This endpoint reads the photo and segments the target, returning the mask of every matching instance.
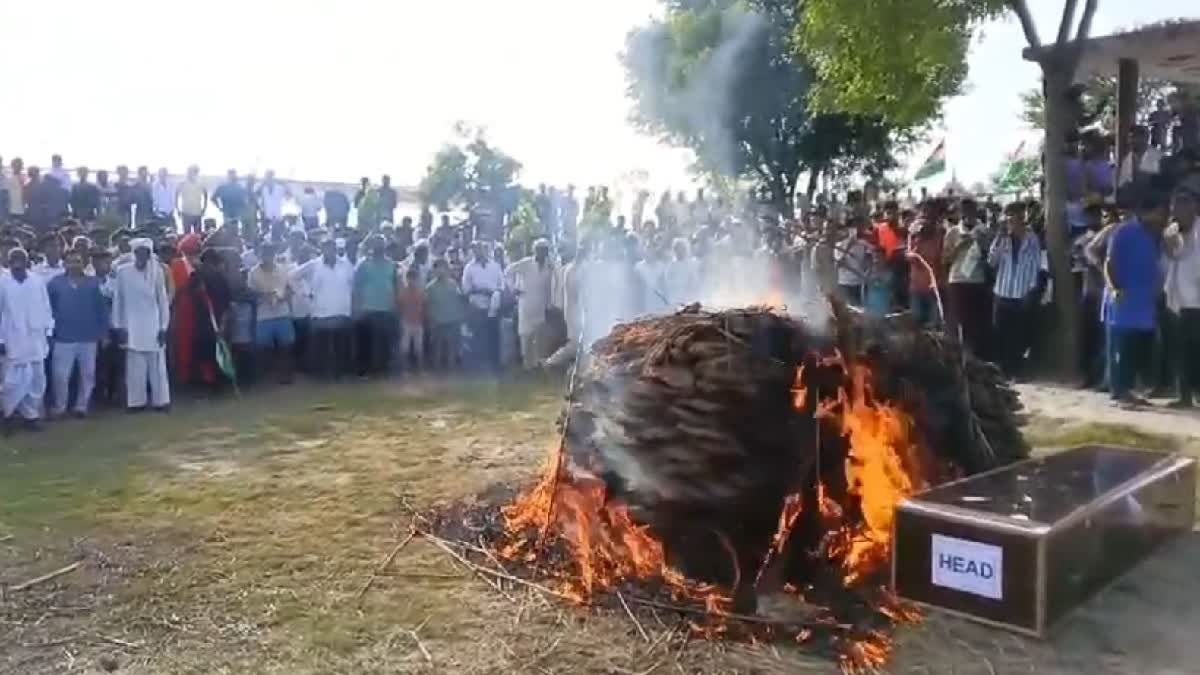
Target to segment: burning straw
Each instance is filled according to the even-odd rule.
[[[875,323],[835,303],[832,335],[812,331],[800,320],[763,307],[710,313],[693,306],[678,313],[621,324],[596,344],[579,370],[562,422],[565,431],[537,485],[509,501],[498,514],[491,505],[469,516],[510,571],[551,594],[583,604],[609,604],[614,596],[637,624],[629,605],[674,609],[692,617],[691,628],[708,636],[784,639],[830,649],[847,670],[879,667],[890,653],[890,628],[918,616],[887,593],[884,572],[890,558],[893,511],[901,499],[948,479],[1005,464],[1029,454],[1019,432],[1019,401],[993,367],[963,354],[958,344],[899,319]],[[797,612],[774,616],[781,599]]]

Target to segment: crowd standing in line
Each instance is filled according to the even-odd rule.
[[[6,429],[41,429],[44,418],[84,417],[98,407],[167,412],[175,389],[213,394],[293,381],[296,372],[315,378],[468,371],[496,374],[506,367],[561,367],[620,320],[700,302],[724,304],[762,304],[773,288],[812,298],[834,294],[876,316],[906,310],[916,322],[953,333],[974,353],[997,362],[1012,378],[1024,378],[1044,359],[1052,292],[1040,202],[1020,199],[1003,204],[955,194],[901,198],[858,191],[818,199],[795,218],[784,218],[746,195],[732,199],[664,192],[651,209],[649,193],[637,194],[627,219],[603,186],[589,187],[581,205],[572,185],[562,191],[542,185],[532,196],[537,225],[518,239],[506,219],[484,211],[458,220],[424,206],[418,219],[393,220],[399,199],[387,176],[375,187],[366,178],[352,199],[338,190],[293,192],[272,174],[241,179],[234,171],[209,195],[193,165],[177,185],[165,173],[117,167],[115,180],[79,167],[73,180],[56,154],[46,174],[13,158],[0,178],[0,349],[3,371],[0,399]],[[1085,136],[1068,155],[1068,211],[1083,321],[1078,365],[1085,386],[1105,388],[1124,407],[1147,404],[1135,391],[1177,389],[1177,406],[1190,406],[1200,381],[1200,250],[1197,238],[1200,184],[1166,165],[1172,158],[1147,143],[1146,129],[1137,128],[1130,160],[1115,168],[1097,139]]]

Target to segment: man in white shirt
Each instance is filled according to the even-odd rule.
[[[986,356],[987,339],[990,332],[992,297],[987,282],[986,256],[990,249],[991,237],[988,228],[980,222],[977,202],[971,199],[964,199],[960,206],[961,221],[950,225],[945,235],[943,246],[944,258],[948,266],[948,295],[951,319],[960,333],[959,337],[965,346],[978,356]]]
[[[311,230],[319,227],[319,215],[323,204],[321,196],[318,195],[312,186],[306,186],[299,200],[300,214],[305,230]]]
[[[3,387],[0,391],[0,405],[6,433],[11,432],[17,423],[18,413],[29,430],[41,430],[41,409],[46,387],[45,360],[48,354],[48,342],[55,326],[45,284],[28,270],[28,255],[23,249],[14,248],[8,252],[9,273],[0,276],[0,358],[4,362]]]
[[[202,221],[209,202],[209,195],[199,180],[199,170],[196,165],[188,166],[186,178],[178,187],[173,202],[177,202],[181,217],[184,234],[202,232]]]
[[[554,276],[551,295],[551,305],[562,312],[566,330],[566,343],[545,360],[546,365],[552,367],[560,367],[568,365],[576,354],[582,326],[583,316],[579,298],[580,272],[587,258],[587,249],[581,246],[572,259],[559,267]]]
[[[504,274],[499,264],[491,258],[490,245],[484,242],[476,242],[474,249],[475,258],[463,269],[462,289],[469,302],[469,325],[472,336],[471,349],[477,368],[499,371],[501,365],[500,356],[500,325],[499,314],[501,294],[504,287]]]
[[[54,178],[58,182],[60,187],[66,190],[70,190],[72,186],[72,182],[70,174],[64,166],[62,155],[56,154],[51,156],[51,166],[48,175]]]
[[[1178,408],[1190,408],[1193,404],[1193,396],[1200,387],[1200,207],[1200,195],[1184,187],[1175,190],[1172,205],[1173,223],[1164,231],[1163,240],[1167,261],[1165,288],[1166,304],[1172,315],[1177,337],[1177,343],[1172,355],[1176,362],[1174,370],[1177,375],[1179,399],[1169,405]]]
[[[550,305],[554,268],[549,258],[550,247],[547,240],[539,239],[534,244],[534,254],[512,263],[506,271],[506,281],[517,296],[517,327],[523,364],[526,369],[534,369],[545,355],[545,334],[546,312]]]
[[[1118,175],[1118,187],[1123,187],[1149,176],[1159,174],[1161,170],[1162,152],[1149,144],[1149,132],[1145,126],[1135,125],[1130,132],[1130,143],[1131,151],[1122,161]]]
[[[635,263],[634,269],[639,278],[642,292],[640,311],[650,314],[662,314],[667,312],[671,309],[665,287],[666,283],[665,277],[667,266],[664,249],[665,245],[657,241],[647,241],[646,258]]]
[[[664,291],[667,301],[672,308],[676,308],[687,305],[699,298],[699,279],[697,261],[692,257],[689,242],[684,238],[676,238],[672,245],[673,259],[668,262],[664,271]]]
[[[175,209],[176,191],[168,179],[168,171],[165,167],[159,169],[157,176],[151,187],[153,210],[156,217],[163,220],[172,220]]]
[[[332,239],[325,239],[321,244],[321,256],[295,268],[291,273],[293,279],[302,280],[307,286],[311,299],[311,313],[309,341],[311,348],[311,363],[326,377],[339,377],[348,372],[351,332],[352,297],[355,269],[349,261],[339,257],[336,242]]]
[[[48,234],[39,239],[39,248],[44,258],[32,267],[32,273],[40,279],[47,286],[52,279],[65,273],[66,269],[62,260],[62,252],[63,244],[61,238],[56,234]]]
[[[263,220],[267,226],[266,231],[271,231],[269,226],[281,221],[283,216],[283,208],[287,195],[287,189],[283,184],[276,181],[274,170],[267,170],[264,176],[264,180],[259,190],[259,197]]]
[[[157,411],[166,412],[171,404],[165,353],[167,330],[170,320],[170,302],[167,295],[165,275],[162,266],[154,260],[151,239],[137,238],[130,241],[135,261],[118,269],[115,277],[112,314],[112,324],[117,333],[118,343],[124,347],[126,355],[126,391],[128,412],[139,412],[146,409],[148,386],[150,391],[150,405]]]

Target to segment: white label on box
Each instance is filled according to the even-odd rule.
[[[931,544],[931,584],[997,600],[1003,599],[1003,551],[1001,547],[937,534],[933,534]]]

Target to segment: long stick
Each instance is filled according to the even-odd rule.
[[[849,624],[812,621],[795,621],[777,620],[756,616],[732,613],[722,613],[715,615],[703,608],[669,604],[642,598],[631,596],[629,602],[639,605],[690,614],[708,616],[716,616],[723,619],[727,619],[756,624],[788,626],[819,629],[836,629],[846,631],[852,630],[853,626]]]
[[[368,591],[378,575],[382,573],[392,562],[401,550],[416,536],[416,529],[410,531],[408,536],[396,545],[388,555],[375,570],[360,589],[356,595],[356,601],[361,600],[364,595]]]
[[[78,561],[42,576],[34,578],[11,587],[9,590],[14,592],[21,591],[62,576],[74,571],[83,565],[83,561]]]

